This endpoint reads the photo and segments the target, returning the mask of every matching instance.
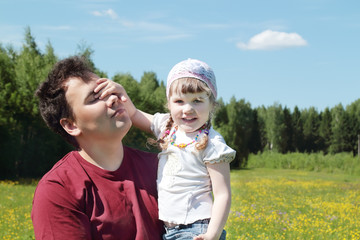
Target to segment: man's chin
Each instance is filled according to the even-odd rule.
[[[116,127],[117,129],[127,133],[130,129],[132,125],[132,123],[130,119],[123,121],[117,121],[116,123]]]

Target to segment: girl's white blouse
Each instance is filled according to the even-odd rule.
[[[236,152],[226,144],[222,136],[212,128],[209,130],[209,140],[206,148],[199,151],[195,149],[195,144],[191,144],[185,148],[180,148],[169,144],[167,149],[158,154],[159,160],[157,183],[158,192],[159,218],[166,222],[177,224],[189,224],[202,219],[210,218],[213,200],[212,197],[212,192],[210,177],[205,164],[210,164],[222,162],[230,162],[234,159]],[[151,128],[157,138],[162,137],[165,131],[166,123],[169,117],[169,114],[156,113]],[[190,143],[199,132],[187,133],[177,130],[175,144],[184,143]],[[174,129],[171,129],[169,137],[174,130]],[[203,133],[198,137],[201,139]]]

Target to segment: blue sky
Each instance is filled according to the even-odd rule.
[[[214,70],[217,80],[219,96],[227,103],[233,95],[237,100],[244,99],[253,107],[268,106],[278,103],[291,109],[297,106],[301,109],[314,107],[321,111],[327,107],[331,108],[338,104],[346,106],[360,98],[360,1],[356,0],[255,0],[251,1],[233,0],[214,1],[210,0],[163,0],[159,1],[83,0],[0,0],[0,43],[4,46],[10,44],[19,50],[24,40],[24,29],[28,25],[39,47],[43,52],[49,40],[60,58],[73,55],[83,42],[94,50],[93,60],[99,69],[106,72],[110,78],[117,73],[130,73],[138,82],[145,71],[154,71],[160,81],[166,81],[167,74],[174,64],[188,58],[195,58],[207,62]]]

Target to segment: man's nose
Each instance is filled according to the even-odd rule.
[[[106,101],[106,103],[108,107],[112,107],[114,105],[118,104],[118,103],[120,100],[118,96],[114,94],[110,95]]]

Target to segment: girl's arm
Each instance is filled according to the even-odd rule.
[[[134,115],[131,118],[133,125],[143,131],[150,133],[152,133],[151,129],[151,125],[153,121],[153,115],[148,113],[146,113],[138,109],[136,109],[136,111]]]
[[[123,103],[129,115],[134,126],[145,132],[151,133],[151,126],[153,119],[153,115],[142,111],[137,109],[127,94],[123,86],[111,80],[105,78],[101,78],[97,80],[98,86],[94,90],[94,91],[99,99],[103,99],[108,96],[112,94],[116,94]]]
[[[207,232],[198,236],[193,239],[196,240],[208,240],[219,239],[227,220],[230,211],[231,201],[230,173],[230,167],[229,163],[221,162],[222,163],[207,164],[207,168],[211,179],[214,197],[214,203],[212,209],[212,213]]]

